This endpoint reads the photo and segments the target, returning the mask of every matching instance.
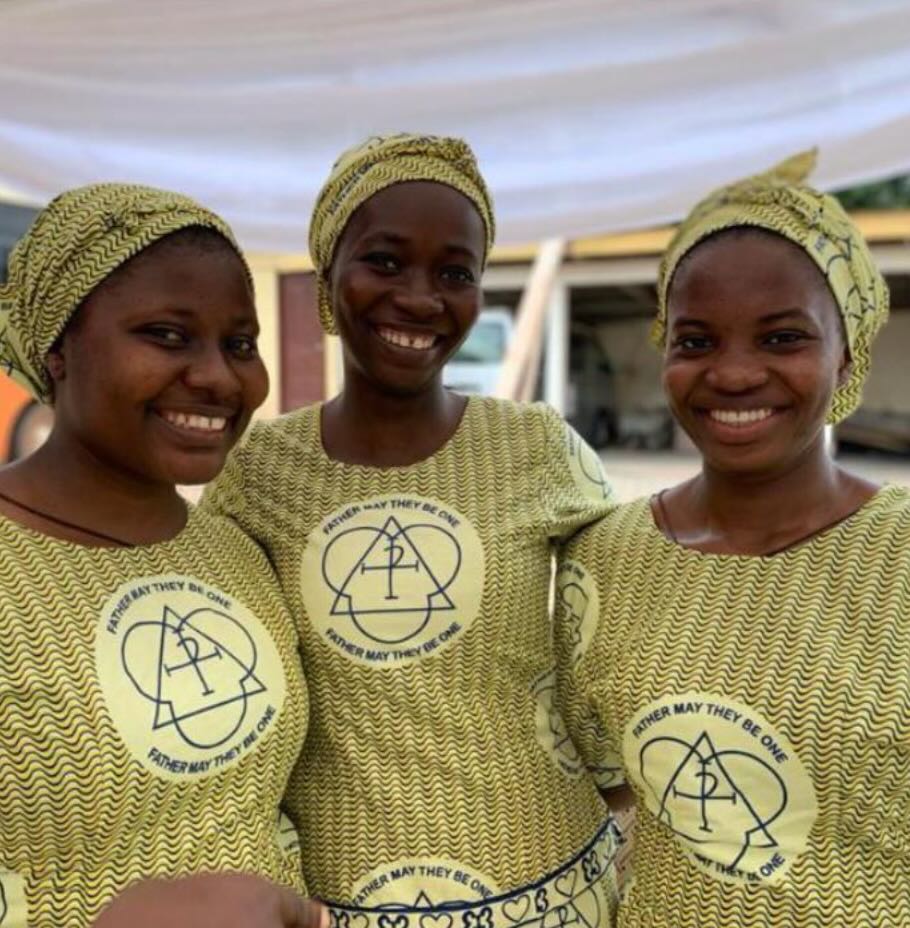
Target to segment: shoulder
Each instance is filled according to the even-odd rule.
[[[887,485],[882,488],[848,520],[855,531],[848,534],[863,536],[866,544],[871,544],[874,551],[877,543],[889,543],[891,547],[905,548],[910,556],[910,488],[894,485]]]
[[[521,430],[529,427],[541,430],[545,430],[562,421],[560,416],[549,406],[543,402],[525,403],[485,396],[472,396],[469,401],[474,408],[475,418],[493,427],[509,430]]]
[[[648,498],[642,497],[631,502],[617,505],[596,521],[580,530],[565,547],[564,555],[567,559],[579,561],[589,566],[594,565],[617,564],[621,558],[628,558],[644,551],[649,551],[663,543],[654,526]]]
[[[551,406],[543,402],[526,403],[489,397],[478,396],[470,398],[473,407],[472,418],[474,423],[494,436],[528,446],[531,451],[545,452],[564,451],[567,457],[571,452],[571,440],[575,433],[560,414]]]
[[[247,456],[256,456],[268,454],[279,448],[292,444],[307,444],[319,439],[319,420],[321,404],[314,404],[284,414],[276,418],[257,421],[243,438],[242,449]]]
[[[262,548],[229,516],[205,506],[193,507],[187,526],[178,540],[182,542],[178,552],[181,548],[194,553],[205,551],[208,558],[225,558],[232,564],[244,563],[264,568],[269,566]]]
[[[277,476],[292,462],[295,470],[306,469],[308,459],[316,460],[320,440],[319,433],[319,405],[298,409],[273,419],[256,421],[245,434],[229,458],[228,469],[244,483],[253,480],[258,482],[267,474]],[[223,477],[216,480],[216,484],[222,485],[227,481]]]

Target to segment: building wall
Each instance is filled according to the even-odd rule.
[[[910,307],[894,309],[883,333],[873,344],[871,373],[863,395],[863,409],[876,412],[890,412],[910,415],[910,368],[907,363],[910,356]]]
[[[597,326],[598,339],[614,371],[617,406],[622,410],[651,410],[665,405],[661,388],[661,355],[649,341],[650,318],[631,318],[606,321]]]

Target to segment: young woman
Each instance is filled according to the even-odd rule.
[[[371,140],[341,157],[318,199],[309,233],[323,325],[342,337],[345,387],[335,399],[254,428],[207,499],[209,507],[226,512],[269,551],[298,620],[312,706],[311,737],[292,779],[287,805],[302,835],[305,873],[311,890],[333,907],[338,926],[519,925],[608,924],[612,909],[614,839],[605,808],[553,708],[553,657],[548,601],[552,545],[609,508],[609,492],[595,455],[547,408],[454,394],[442,386],[442,367],[467,334],[481,307],[480,279],[494,233],[491,201],[470,149],[460,140],[403,135]]]
[[[590,762],[618,755],[639,807],[632,887],[620,907],[619,925],[664,928],[776,925],[810,928],[910,924],[910,626],[910,495],[903,487],[878,487],[838,466],[825,450],[825,424],[838,422],[856,408],[869,367],[870,345],[888,313],[887,288],[857,230],[835,200],[799,183],[813,158],[805,156],[711,195],[684,221],[664,260],[659,280],[660,312],[654,332],[664,352],[664,386],[671,409],[702,455],[701,474],[650,499],[621,507],[572,542],[558,580],[581,609],[563,611],[557,631],[566,669],[560,680],[560,700],[570,729]]]
[[[0,353],[5,369],[55,409],[53,432],[42,448],[0,471],[0,796],[0,923],[6,928],[96,924],[108,928],[227,926],[269,928],[306,923],[299,858],[286,831],[278,834],[278,806],[306,731],[307,698],[297,656],[297,638],[264,555],[234,526],[206,512],[188,511],[175,485],[212,480],[267,391],[267,376],[256,350],[257,323],[249,272],[224,221],[183,196],[137,186],[102,184],[69,191],[49,204],[11,255],[8,282],[0,291]]]

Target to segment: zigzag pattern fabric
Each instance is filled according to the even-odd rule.
[[[318,405],[254,428],[202,502],[229,515],[270,553],[300,628],[303,662],[312,701],[310,736],[289,788],[287,807],[301,834],[306,878],[315,895],[333,904],[338,928],[390,923],[388,905],[396,907],[397,928],[450,921],[486,928],[581,918],[593,928],[608,925],[615,890],[612,863],[616,835],[604,828],[607,811],[553,708],[554,659],[548,601],[553,543],[607,511],[614,501],[596,455],[547,407],[471,397],[455,436],[433,456],[413,466],[383,469],[343,464],[328,458],[322,446]]]
[[[668,293],[673,276],[681,261],[699,242],[725,229],[746,226],[762,228],[782,236],[803,249],[821,270],[840,310],[851,359],[850,377],[836,389],[828,419],[832,423],[840,422],[858,407],[871,362],[870,350],[873,339],[889,317],[889,290],[860,232],[837,200],[804,184],[816,161],[815,149],[789,158],[769,171],[716,190],[695,206],[679,227],[662,260],[658,278],[659,311],[651,333],[656,344],[662,349],[666,339]]]
[[[32,392],[42,402],[52,401],[52,386],[45,369],[45,356],[82,302],[111,273],[150,244],[171,233],[192,226],[202,226],[218,232],[234,246],[249,271],[229,226],[218,216],[184,195],[137,185],[106,183],[75,188],[56,197],[40,214],[10,255],[8,280],[0,289],[0,369]]]
[[[108,902],[134,880],[211,871],[249,871],[305,892],[293,829],[278,828],[278,808],[306,732],[308,701],[297,654],[298,639],[263,553],[228,521],[195,510],[185,530],[170,542],[130,549],[86,547],[41,535],[0,516],[0,714],[0,794],[3,798],[0,837],[0,924],[8,928],[86,928]]]
[[[327,333],[336,334],[333,311],[325,277],[331,265],[335,248],[351,216],[369,198],[383,189],[397,183],[419,181],[438,182],[456,189],[473,202],[484,221],[487,236],[484,260],[489,253],[496,235],[492,200],[470,147],[462,139],[402,133],[388,136],[375,136],[343,153],[336,162],[316,201],[311,220],[309,234],[310,255],[316,269],[318,306],[321,324]]]
[[[559,573],[589,592],[557,620],[558,652],[571,653],[583,628],[584,653],[561,674],[558,704],[588,763],[601,764],[604,746],[620,758],[639,805],[632,884],[619,909],[620,928],[714,928],[776,926],[795,928],[910,926],[910,538],[910,491],[886,486],[850,518],[805,543],[769,557],[703,554],[668,541],[655,525],[647,499],[623,506],[571,542]],[[589,733],[600,728],[600,751]]]

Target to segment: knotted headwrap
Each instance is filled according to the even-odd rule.
[[[174,231],[193,226],[207,227],[222,235],[237,251],[249,276],[249,270],[229,227],[221,218],[183,195],[143,186],[107,183],[76,188],[59,195],[41,212],[10,254],[8,283],[0,287],[0,369],[32,392],[38,400],[46,403],[52,400],[52,384],[45,368],[45,356],[63,332],[73,314],[91,292],[117,268],[146,247]]]
[[[317,275],[317,289],[320,320],[325,332],[336,334],[333,313],[325,276],[334,256],[335,248],[351,216],[365,201],[386,187],[402,182],[431,181],[449,185],[473,201],[484,222],[486,231],[484,264],[492,246],[495,232],[492,201],[471,148],[458,138],[405,134],[373,137],[342,154],[335,164],[316,201],[309,228],[309,250]]]
[[[816,163],[815,149],[790,158],[769,171],[719,189],[700,202],[679,227],[662,260],[658,278],[658,315],[652,329],[653,340],[662,348],[667,336],[668,295],[673,276],[683,258],[702,240],[722,230],[746,226],[762,228],[781,235],[804,250],[823,272],[843,319],[851,365],[847,381],[836,389],[827,421],[839,423],[857,408],[869,370],[871,342],[888,317],[889,293],[886,282],[876,266],[866,243],[838,200],[803,184]]]

